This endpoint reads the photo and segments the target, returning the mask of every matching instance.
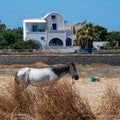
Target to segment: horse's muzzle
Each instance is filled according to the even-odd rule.
[[[79,76],[74,76],[74,79],[77,80],[79,79]]]

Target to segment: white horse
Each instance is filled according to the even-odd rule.
[[[27,88],[28,85],[38,86],[41,83],[43,83],[47,81],[51,82],[56,80],[60,80],[58,79],[68,73],[70,73],[70,75],[71,75],[73,79],[78,80],[79,78],[79,76],[76,68],[74,64],[75,63],[70,63],[72,64],[60,66],[54,67],[56,66],[52,67],[38,69],[34,68],[23,68],[17,71],[15,77],[15,83],[18,85],[22,86],[23,88]]]

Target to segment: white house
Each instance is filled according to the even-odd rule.
[[[93,42],[93,47],[97,49],[98,50],[100,50],[102,46],[103,47],[107,42],[103,42],[101,41],[99,42]]]
[[[26,41],[32,39],[36,41],[41,44],[43,48],[47,47],[56,46],[56,47],[58,46],[62,47],[73,46],[73,31],[71,30],[65,30],[64,27],[64,20],[62,16],[57,13],[50,13],[46,14],[43,18],[35,19],[24,19],[23,22],[23,30],[24,40]]]

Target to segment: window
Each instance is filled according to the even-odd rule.
[[[32,28],[34,32],[37,31],[37,26],[35,25],[33,25],[33,28]]]
[[[51,19],[56,19],[56,17],[57,16],[53,15],[52,14]]]
[[[45,37],[41,37],[41,40],[45,40]]]
[[[52,30],[57,30],[57,25],[58,24],[54,23],[52,25]]]
[[[67,38],[66,41],[66,46],[72,46],[72,42],[71,38]]]

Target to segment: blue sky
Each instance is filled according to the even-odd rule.
[[[68,24],[74,24],[79,23],[85,20],[87,21],[87,23],[91,22],[95,25],[99,25],[104,27],[108,29],[108,31],[120,31],[120,0],[1,0],[0,5],[0,20],[7,25],[7,28],[16,28],[20,26],[22,26],[23,19],[26,18],[40,18],[44,16],[46,14],[50,12],[56,12],[63,16],[64,20],[68,21]]]

